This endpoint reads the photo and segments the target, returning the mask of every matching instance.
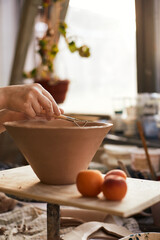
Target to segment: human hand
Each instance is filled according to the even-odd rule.
[[[44,89],[40,84],[34,83],[35,84],[23,85],[14,85],[1,88],[0,89],[0,108],[3,109],[7,109],[13,111],[20,112],[25,114],[29,117],[34,118],[39,115],[43,112],[43,116],[45,111],[45,118],[50,119],[55,115],[59,116],[62,112],[63,114],[63,110],[59,108],[57,104],[54,99],[49,92]]]
[[[0,133],[4,132],[5,130],[6,132],[6,129],[3,124],[6,122],[18,121],[23,120],[27,120],[31,118],[26,116],[28,115],[24,114],[26,113],[11,111],[7,109],[3,109],[1,110],[0,111]],[[41,120],[39,119],[44,119],[45,117],[45,113],[41,113],[43,114],[41,116],[37,116],[33,119]],[[60,109],[62,113],[64,112],[62,111],[64,110]]]

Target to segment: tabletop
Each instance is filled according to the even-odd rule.
[[[160,201],[160,181],[142,180],[141,179],[127,178],[128,191],[125,197],[120,201],[109,201],[104,198],[102,193],[97,196],[99,197],[92,198],[86,197],[82,197],[78,191],[75,184],[67,185],[49,185],[41,183],[35,174],[30,166],[19,167],[7,170],[0,171],[0,191],[9,194],[22,198],[40,201],[61,205],[77,207],[79,208],[96,210],[119,216],[126,217],[136,214],[156,203]]]

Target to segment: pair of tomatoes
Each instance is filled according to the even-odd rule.
[[[122,170],[116,169],[112,169],[114,170],[110,170],[104,177],[102,174],[99,170],[85,170],[78,173],[76,180],[76,185],[78,190],[83,196],[88,197],[95,197],[101,192],[103,192],[104,197],[108,200],[116,200],[114,201],[122,200],[126,194],[127,190],[127,186],[126,177],[127,179],[126,173]]]

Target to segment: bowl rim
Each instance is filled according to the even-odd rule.
[[[96,122],[96,121],[91,123],[95,123],[98,125],[94,126],[83,126],[85,127],[77,126],[62,126],[58,127],[54,126],[45,126],[44,124],[43,128],[41,124],[41,126],[35,125],[31,125],[29,126],[25,125],[25,123],[26,121],[26,125],[27,123],[36,122],[47,122],[47,120],[19,120],[21,121],[17,121],[7,122],[3,123],[4,127],[8,127],[9,125],[9,127],[30,129],[63,129],[61,128],[66,129],[90,129],[109,128],[110,126],[110,128],[114,125],[111,123],[106,123]],[[60,121],[66,121],[64,120],[57,120]],[[56,119],[55,121],[57,121]],[[22,124],[23,122],[24,124]]]

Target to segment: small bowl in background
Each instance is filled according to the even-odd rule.
[[[142,148],[136,148],[138,149],[134,149],[130,152],[131,154],[131,166],[133,170],[138,171],[142,171],[149,172],[149,169],[148,164],[146,159],[146,155],[144,149]],[[151,162],[155,172],[159,172],[160,170],[160,149],[153,149],[149,148],[148,151],[148,153],[150,157]]]

